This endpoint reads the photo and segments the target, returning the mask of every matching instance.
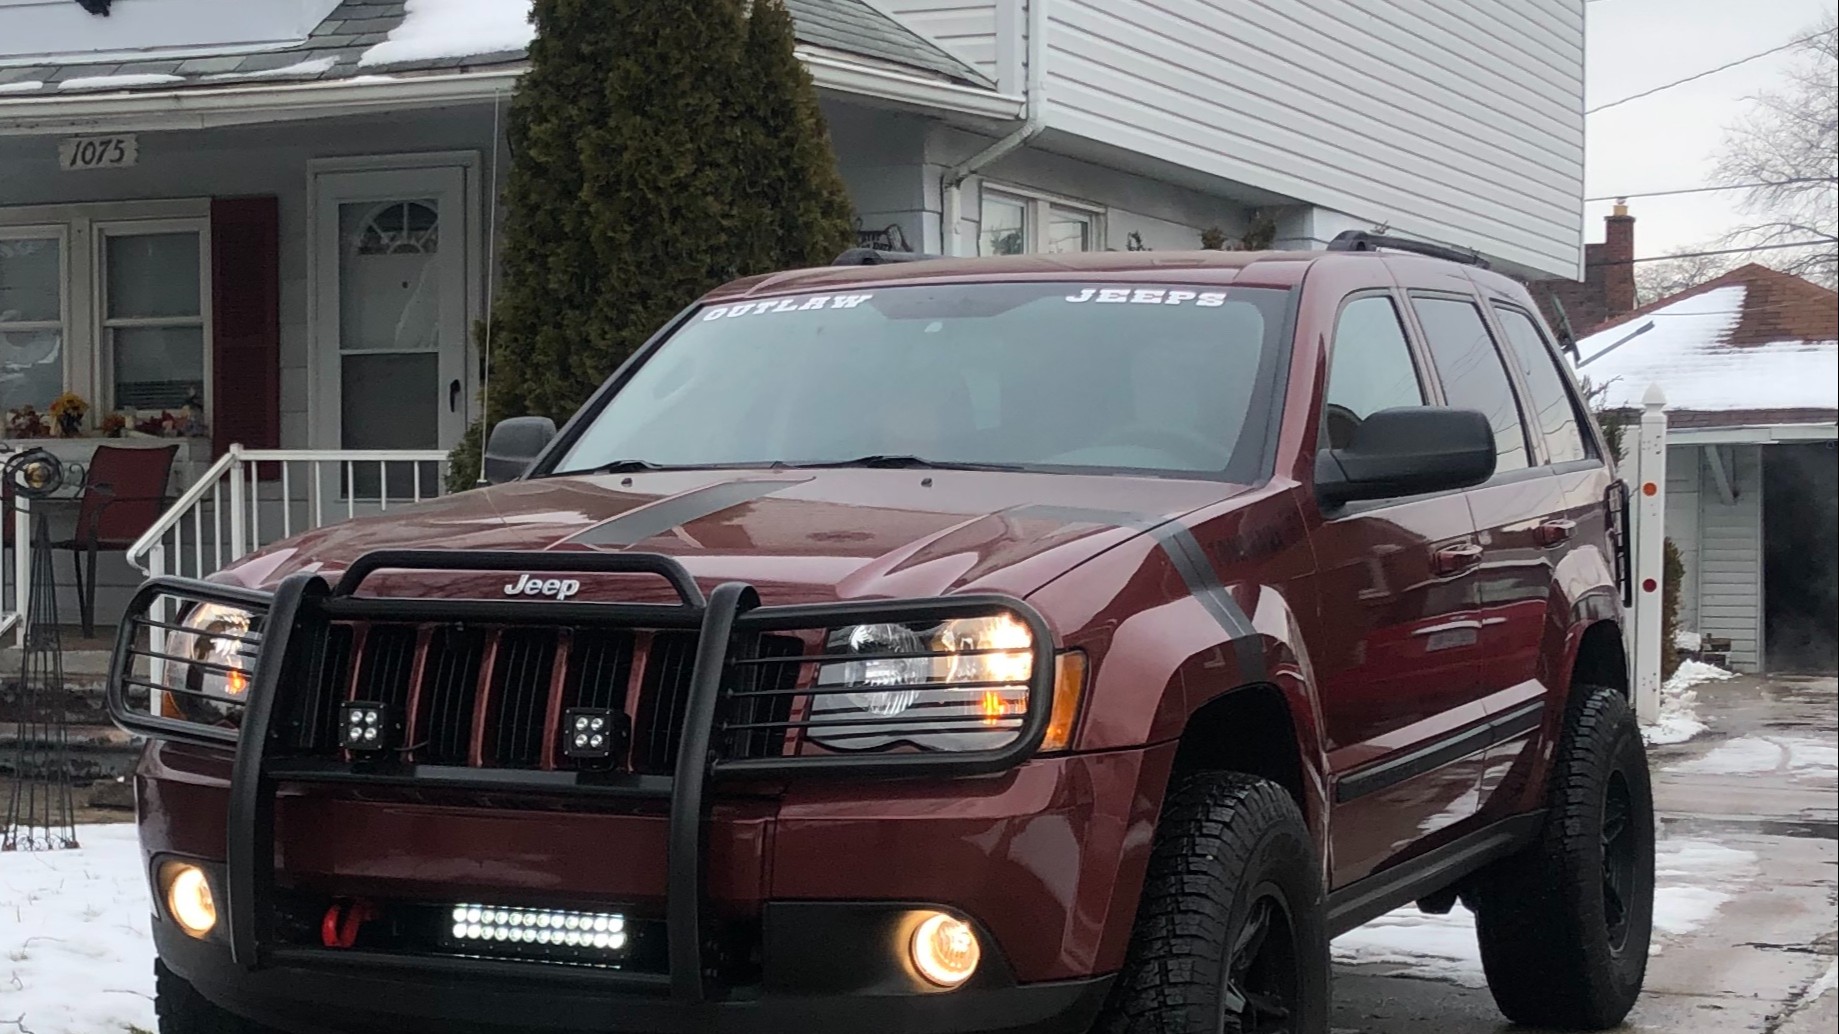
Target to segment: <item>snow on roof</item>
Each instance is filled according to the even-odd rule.
[[[1606,386],[1600,404],[1605,408],[1638,408],[1650,385],[1659,385],[1671,410],[1705,411],[1766,410],[1839,410],[1839,340],[1786,340],[1733,344],[1732,338],[1739,325],[1754,317],[1750,285],[1735,283],[1683,296],[1587,336],[1579,342],[1579,374],[1593,385]]]
[[[182,77],[170,74],[122,74],[72,78],[61,81],[57,89],[66,91],[77,90],[120,89],[180,82]]]
[[[535,27],[530,21],[532,0],[406,0],[403,20],[388,33],[388,38],[365,51],[358,60],[359,66],[368,66],[523,51],[535,37]]]

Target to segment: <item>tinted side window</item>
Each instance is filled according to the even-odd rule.
[[[1349,301],[1338,321],[1331,357],[1324,419],[1331,448],[1346,448],[1360,422],[1379,410],[1424,405],[1425,399],[1397,309],[1389,297],[1374,295]]]
[[[1522,372],[1530,394],[1536,420],[1543,432],[1552,463],[1559,464],[1585,459],[1589,456],[1577,419],[1575,407],[1556,360],[1543,335],[1529,316],[1522,311],[1497,306],[1495,310]]]
[[[1468,301],[1431,297],[1413,297],[1413,304],[1423,328],[1449,406],[1480,411],[1487,416],[1495,432],[1498,458],[1496,473],[1506,473],[1530,466],[1520,411],[1505,367],[1476,305]]]

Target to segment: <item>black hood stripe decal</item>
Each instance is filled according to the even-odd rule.
[[[1147,532],[1158,544],[1191,593],[1236,644],[1242,677],[1249,682],[1267,681],[1268,672],[1254,634],[1254,624],[1233,595],[1225,587],[1195,534],[1177,519],[1154,514],[1044,505],[1015,507],[1005,513],[1024,518],[1031,517],[1077,523],[1112,526]]]
[[[681,526],[730,508],[741,505],[811,480],[807,477],[794,479],[765,479],[734,481],[711,485],[640,507],[581,532],[566,541],[597,547],[629,547]]]

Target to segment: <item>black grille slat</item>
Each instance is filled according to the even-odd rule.
[[[695,633],[661,632],[654,635],[643,681],[636,723],[634,766],[641,772],[665,774],[674,767],[686,704],[686,693],[698,639]]]
[[[437,629],[429,641],[430,656],[425,666],[422,688],[421,758],[430,764],[465,765],[469,757],[473,709],[486,642],[485,630],[463,626],[446,626]]]
[[[575,631],[564,689],[563,710],[579,707],[622,710],[633,659],[634,637],[630,631],[581,629]]]
[[[358,685],[355,699],[386,704],[402,713],[408,704],[410,678],[418,633],[413,626],[377,624],[368,629],[358,670]]]
[[[559,635],[554,628],[516,628],[503,630],[491,683],[491,699],[487,717],[487,733],[494,745],[484,760],[487,765],[531,768],[541,764],[543,726]]]
[[[292,719],[293,743],[299,750],[314,750],[328,747],[335,742],[338,730],[338,703],[343,699],[350,677],[354,632],[349,625],[319,625],[307,653],[310,664]]]
[[[745,666],[734,670],[731,676],[739,693],[768,692],[775,695],[728,698],[728,721],[735,725],[755,725],[788,722],[795,698],[789,693],[796,685],[801,665],[792,663]],[[787,732],[782,728],[747,728],[730,733],[724,757],[750,759],[776,756],[782,752]],[[804,654],[804,643],[795,637],[765,635],[758,637],[752,656],[789,658]]]

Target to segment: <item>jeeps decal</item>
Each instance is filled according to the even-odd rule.
[[[1065,301],[1074,304],[1085,304],[1192,305],[1196,307],[1222,307],[1227,299],[1226,291],[1196,291],[1180,289],[1146,288],[1086,288],[1077,294],[1066,296]]]
[[[871,294],[817,295],[806,298],[788,298],[742,303],[730,306],[718,306],[710,309],[701,317],[704,322],[720,319],[745,316],[821,310],[853,309],[869,301],[875,296]]]

